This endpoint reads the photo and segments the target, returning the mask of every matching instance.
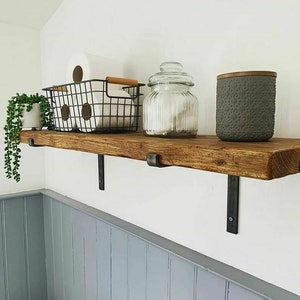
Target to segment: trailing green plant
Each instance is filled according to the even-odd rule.
[[[22,129],[22,122],[24,108],[29,112],[32,108],[34,103],[40,103],[41,123],[42,127],[46,127],[51,130],[53,126],[52,119],[52,113],[50,105],[48,100],[45,96],[37,94],[28,95],[24,93],[20,95],[21,94],[17,94],[9,99],[7,107],[7,114],[6,123],[4,127],[5,134],[5,138],[4,142],[5,146],[4,153],[4,167],[7,178],[11,179],[11,178],[18,182],[20,181],[20,171],[19,173],[21,155],[20,142],[20,132]]]

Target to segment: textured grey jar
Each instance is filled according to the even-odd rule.
[[[238,72],[222,74],[217,77],[216,117],[216,134],[221,140],[230,141],[266,141],[272,137],[274,132],[275,114],[276,79],[277,73],[268,71],[248,71],[246,72]]]

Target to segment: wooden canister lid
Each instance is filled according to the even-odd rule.
[[[277,73],[272,71],[242,71],[238,72],[234,72],[221,74],[217,76],[217,79],[221,79],[233,77],[251,76],[268,76],[277,77]]]

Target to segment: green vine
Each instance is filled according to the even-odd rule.
[[[4,159],[4,166],[6,177],[10,179],[13,178],[16,182],[20,182],[20,171],[19,173],[21,155],[20,142],[20,132],[22,129],[22,123],[23,111],[25,107],[28,112],[32,109],[34,103],[40,103],[41,119],[42,127],[46,127],[51,130],[53,126],[52,117],[52,113],[50,105],[48,100],[45,96],[37,94],[31,95],[29,96],[23,93],[24,94],[17,94],[10,99],[9,99],[7,107],[7,114],[6,123],[4,127],[5,134],[5,138],[4,142],[5,146]]]

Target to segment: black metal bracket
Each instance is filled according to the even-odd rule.
[[[34,143],[34,139],[32,138],[28,138],[28,145],[32,147],[41,147],[44,145],[37,145]]]
[[[98,174],[99,190],[105,190],[105,180],[104,161],[104,155],[98,154]],[[149,166],[157,167],[161,168],[163,167],[167,167],[167,165],[161,164],[159,160],[159,155],[155,154],[150,154],[150,153],[146,155],[146,159]]]
[[[159,156],[158,154],[148,153],[146,156],[147,163],[149,166],[162,168],[163,167],[167,167],[167,165],[163,164],[160,163]]]
[[[228,183],[227,204],[227,232],[235,234],[239,233],[238,232],[238,220],[239,200],[239,176],[236,176],[228,175]]]
[[[104,155],[98,154],[98,177],[99,185],[99,189],[104,191],[105,187],[105,183],[104,178],[105,178],[104,173]]]
[[[227,232],[235,234],[239,233],[238,232],[238,221],[239,199],[239,176],[228,175],[227,199]],[[161,167],[166,167],[169,165],[162,164],[160,163],[159,156],[158,154],[149,153],[146,155],[146,159],[149,166],[163,168]]]
[[[239,199],[239,176],[228,175],[227,200],[227,232],[235,234],[239,233],[238,232],[238,221]],[[98,175],[99,189],[105,191],[105,184],[104,159],[104,155],[98,154]],[[149,166],[162,168],[163,167],[168,167],[168,165],[162,164],[160,162],[158,154],[148,153],[146,156],[147,163]],[[36,145],[33,138],[28,138],[28,145],[32,147],[40,147],[43,145]]]

